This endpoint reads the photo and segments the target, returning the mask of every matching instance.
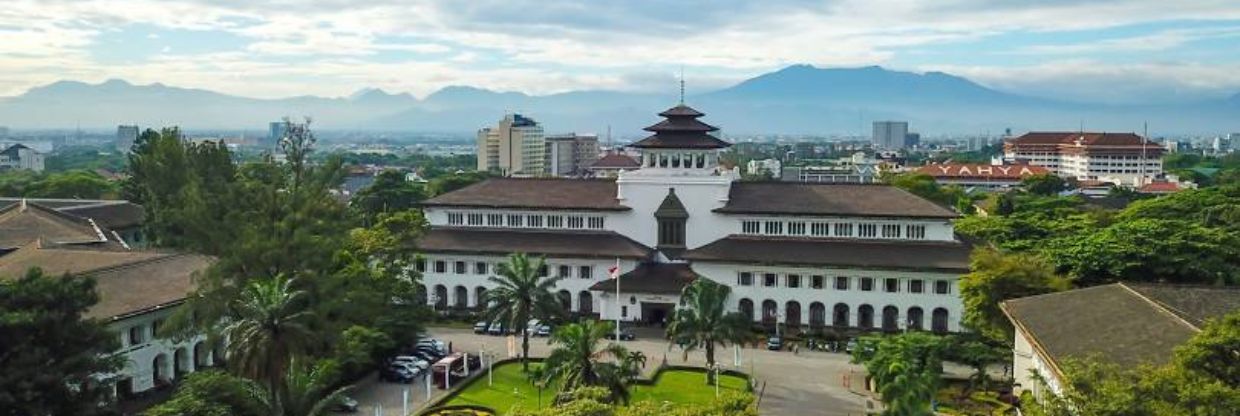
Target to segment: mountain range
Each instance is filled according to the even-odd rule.
[[[1012,94],[986,87],[964,78],[940,72],[916,73],[890,70],[875,66],[856,68],[819,68],[807,65],[793,65],[722,89],[686,96],[686,103],[708,114],[704,120],[722,128],[724,134],[781,134],[868,135],[871,120],[908,120],[911,130],[930,135],[1037,130],[1065,130],[1139,131],[1146,122],[1158,134],[1216,133],[1240,130],[1240,94],[1224,99],[1185,103],[1158,103],[1131,105],[1072,102]],[[107,129],[121,123],[155,127],[177,125],[187,129],[265,129],[266,123],[287,116],[312,116],[319,128],[334,129],[469,132],[493,123],[507,112],[519,112],[540,121],[548,132],[603,132],[611,125],[619,138],[640,135],[640,128],[657,121],[656,113],[677,103],[675,95],[605,91],[578,91],[536,96],[515,92],[499,92],[467,86],[448,86],[419,100],[408,93],[394,94],[370,87],[343,98],[304,96],[275,99],[258,99],[158,84],[135,85],[119,79],[96,84],[62,81],[34,88],[19,96],[0,98],[0,125],[18,128],[56,128],[76,125]]]

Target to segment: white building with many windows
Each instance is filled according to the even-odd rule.
[[[1133,133],[1055,132],[1031,132],[1019,137],[1007,140],[1004,144],[1004,158],[1010,162],[1026,163],[1044,167],[1062,177],[1084,180],[1109,182],[1130,187],[1138,187],[1152,182],[1163,173],[1161,157],[1166,150],[1163,146]]]
[[[824,328],[958,330],[962,310],[956,279],[966,271],[970,246],[954,238],[952,221],[958,214],[900,189],[881,185],[768,182],[740,182],[736,171],[720,168],[717,155],[730,144],[711,135],[715,128],[698,120],[703,114],[681,104],[660,114],[665,120],[645,129],[654,134],[629,146],[640,151],[639,167],[609,179],[496,178],[433,198],[423,204],[431,228],[418,244],[426,259],[419,264],[430,302],[440,309],[480,309],[496,267],[509,253],[520,252],[546,257],[546,274],[561,277],[556,287],[565,307],[578,315],[656,324],[666,320],[684,286],[696,279],[709,279],[732,287],[731,307],[757,323],[797,330]],[[618,262],[621,271],[619,298],[606,270]]]

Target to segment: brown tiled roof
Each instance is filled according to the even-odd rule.
[[[666,119],[643,129],[656,133],[629,146],[636,148],[667,148],[690,149],[715,149],[728,147],[732,145],[709,134],[719,129],[696,119],[704,114],[685,105],[681,104],[658,114]]]
[[[143,313],[150,310],[180,303],[192,292],[196,289],[195,276],[208,268],[213,262],[210,257],[190,254],[174,254],[85,273],[96,279],[100,301],[85,314],[89,317],[105,319],[121,319],[127,316]]]
[[[485,229],[479,229],[459,227],[433,227],[417,242],[418,249],[423,252],[485,254],[496,254],[505,255],[517,252],[554,257],[629,258],[646,258],[652,249],[616,233],[608,231],[568,231]]]
[[[747,236],[733,235],[688,251],[681,256],[685,260],[751,264],[830,266],[867,269],[964,272],[968,270],[971,246],[957,242],[923,242],[888,240],[833,239]]]
[[[1007,140],[1007,143],[1015,145],[1040,145],[1063,144],[1074,144],[1079,138],[1083,145],[1100,146],[1141,146],[1143,142],[1152,149],[1162,149],[1161,145],[1148,140],[1134,133],[1083,132],[1030,132],[1021,136]]]
[[[884,185],[782,182],[737,182],[732,184],[728,201],[724,207],[718,208],[714,212],[740,214],[832,215],[876,217],[955,218],[959,215],[948,209],[898,188]]]
[[[1139,187],[1137,191],[1141,193],[1172,193],[1180,191],[1181,187],[1177,183],[1162,181],[1152,182]]]
[[[1197,288],[1192,290],[1160,289],[1145,289],[1146,293],[1155,294],[1152,300],[1137,289],[1118,283],[1003,301],[1001,308],[1019,329],[1028,336],[1040,354],[1057,364],[1068,358],[1084,359],[1096,356],[1106,361],[1127,367],[1145,363],[1159,365],[1168,362],[1174,349],[1196,334],[1198,330],[1185,317],[1197,320],[1204,317],[1236,310],[1240,297],[1240,288]],[[1180,305],[1184,316],[1160,306],[1160,303]],[[1210,306],[1188,306],[1189,302],[1210,303]]]
[[[640,162],[630,156],[620,153],[613,152],[607,154],[593,163],[590,167],[592,169],[597,169],[601,168],[606,169],[630,169],[640,167]]]
[[[1016,138],[1007,139],[1005,142],[1018,145],[1035,145],[1039,144],[1054,145],[1066,142],[1068,136],[1078,133],[1072,132],[1029,132]]]
[[[211,263],[210,258],[204,256],[151,251],[109,251],[69,248],[42,248],[35,244],[30,244],[0,258],[0,280],[14,279],[24,275],[32,267],[40,267],[47,276],[57,277],[66,274],[79,274],[93,276],[96,280],[100,301],[87,312],[88,317],[107,319],[116,319],[160,306],[178,302],[196,287],[191,278],[193,274],[206,269]]]
[[[660,148],[683,149],[712,149],[725,148],[731,146],[731,144],[706,133],[694,133],[690,134],[655,134],[629,145],[629,147],[640,148]]]
[[[615,180],[593,179],[541,178],[491,178],[479,183],[435,197],[423,202],[424,206],[437,207],[510,208],[621,211],[631,209],[618,203],[617,196],[617,189]]]
[[[1209,286],[1199,286],[1143,283],[1123,283],[1124,286],[1157,303],[1165,309],[1199,328],[1203,326],[1210,319],[1219,318],[1233,311],[1240,310],[1240,288],[1224,288]]]
[[[686,286],[696,280],[697,275],[687,263],[668,263],[642,262],[633,270],[619,276],[620,284],[622,293],[680,294]],[[615,291],[615,281],[608,279],[596,283],[589,289],[596,291]]]
[[[51,244],[74,244],[106,241],[106,238],[101,238],[98,231],[84,219],[61,213],[34,203],[23,204],[18,201],[0,210],[0,249],[13,248],[38,240]]]
[[[110,229],[120,229],[136,227],[141,225],[145,218],[144,208],[140,205],[125,201],[105,201],[103,202],[70,206],[58,209],[58,211],[94,220],[99,226]]]

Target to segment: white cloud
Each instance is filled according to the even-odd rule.
[[[1156,104],[1166,102],[1180,102],[1222,98],[1240,90],[1240,63],[1210,64],[1166,63],[1131,64],[1116,64],[1092,60],[1061,60],[1038,65],[1002,68],[975,66],[933,66],[922,69],[943,71],[967,77],[990,87],[1040,97],[1087,102],[1128,103]]]

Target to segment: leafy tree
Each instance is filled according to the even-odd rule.
[[[886,175],[882,178],[886,183],[947,207],[955,208],[964,212],[971,212],[973,199],[966,194],[963,188],[955,185],[941,186],[931,176],[921,173],[902,173],[893,175]]]
[[[354,325],[342,332],[339,342],[334,345],[333,358],[342,368],[345,375],[358,376],[368,373],[386,354],[394,350],[396,344],[386,333],[364,326]]]
[[[853,361],[864,365],[868,374],[872,377],[885,406],[883,414],[905,416],[932,415],[931,403],[938,389],[942,372],[942,357],[945,343],[941,337],[921,332],[911,332],[900,334],[865,337],[861,339],[853,353]]]
[[[309,327],[309,322],[314,319],[313,312],[308,310],[307,293],[292,287],[295,281],[278,278],[255,281],[249,284],[236,304],[237,317],[223,330],[229,340],[228,346],[230,361],[240,373],[253,380],[260,380],[266,383],[266,387],[278,395],[281,382],[287,375],[287,365],[293,357],[309,348],[314,336]]]
[[[191,373],[180,383],[171,399],[145,412],[146,416],[259,416],[262,412],[253,394],[260,388],[251,381],[217,370],[208,370]]]
[[[1015,330],[999,308],[999,303],[1005,300],[1069,289],[1069,281],[1056,275],[1051,267],[1035,255],[1020,253],[1005,254],[990,248],[978,248],[971,254],[970,273],[962,277],[959,284],[964,308],[963,322],[992,341],[1004,345],[1011,345]]]
[[[620,362],[629,357],[629,352],[619,344],[613,343],[600,345],[608,332],[614,329],[613,323],[590,320],[584,320],[579,323],[565,325],[557,329],[552,335],[549,341],[555,347],[545,361],[543,367],[547,380],[558,380],[561,387],[561,396],[568,397],[570,392],[584,386],[606,387],[613,401],[628,401],[628,392],[625,385],[626,377],[625,368],[613,362],[601,362],[608,357]]]
[[[288,370],[276,389],[267,388],[257,390],[254,395],[263,415],[280,416],[320,416],[329,414],[330,406],[338,402],[351,387],[349,386],[333,389],[329,388],[330,382],[320,369],[299,364],[294,358],[287,365]]]
[[[967,365],[974,370],[969,379],[969,387],[962,391],[961,397],[967,397],[974,389],[979,387],[983,390],[987,389],[988,377],[986,371],[990,365],[1007,361],[1011,355],[1010,349],[1005,347],[997,347],[986,339],[977,335],[965,333],[951,339],[948,346],[944,351],[946,360]]]
[[[560,278],[544,276],[543,272],[546,268],[544,260],[540,258],[533,261],[523,253],[515,253],[510,255],[507,262],[498,265],[497,275],[487,279],[496,286],[485,293],[489,304],[486,314],[490,320],[503,323],[505,327],[514,329],[522,335],[522,359],[523,370],[528,370],[529,333],[526,329],[530,319],[549,320],[563,315],[562,305],[551,291]]]
[[[4,195],[34,198],[68,198],[91,199],[113,199],[117,197],[119,186],[115,183],[92,171],[84,170],[72,170],[63,172],[44,174],[27,171],[0,172],[0,194]]]
[[[1141,218],[1116,223],[1088,235],[1075,235],[1051,240],[1044,249],[1048,258],[1053,259],[1059,269],[1064,270],[1086,284],[1104,283],[1116,280],[1138,281],[1161,280],[1183,283],[1222,283],[1235,284],[1240,273],[1240,235],[1186,221],[1151,218]]]
[[[1068,189],[1068,183],[1062,178],[1054,174],[1042,174],[1027,177],[1021,180],[1020,187],[1023,191],[1033,195],[1048,196],[1052,196],[1057,195],[1061,192]]]
[[[673,312],[667,329],[667,335],[674,345],[681,345],[685,354],[699,348],[704,349],[707,366],[712,367],[717,364],[715,357],[716,346],[726,347],[728,343],[740,342],[748,335],[749,321],[738,312],[729,312],[726,305],[730,292],[730,287],[705,279],[698,279],[683,289],[680,299],[680,307]],[[707,383],[713,382],[713,373],[708,372]]]
[[[488,172],[468,171],[447,174],[430,180],[430,189],[434,195],[439,195],[463,188],[482,181],[489,177]]]
[[[424,186],[406,180],[403,172],[389,169],[378,174],[372,184],[360,190],[351,200],[352,208],[358,211],[366,223],[372,222],[379,214],[397,212],[412,209],[427,196]]]
[[[1175,350],[1174,364],[1188,371],[1193,372],[1236,388],[1240,388],[1240,351],[1240,311],[1235,311],[1217,320],[1209,322],[1189,341]]]
[[[101,321],[83,316],[99,300],[93,279],[68,275],[58,278],[44,275],[40,269],[32,268],[19,279],[0,279],[0,341],[0,409],[0,413],[11,415],[95,415],[108,413],[98,405],[105,401],[110,391],[111,380],[97,377],[118,371],[121,365],[118,357],[112,355],[118,347],[117,338]]]

